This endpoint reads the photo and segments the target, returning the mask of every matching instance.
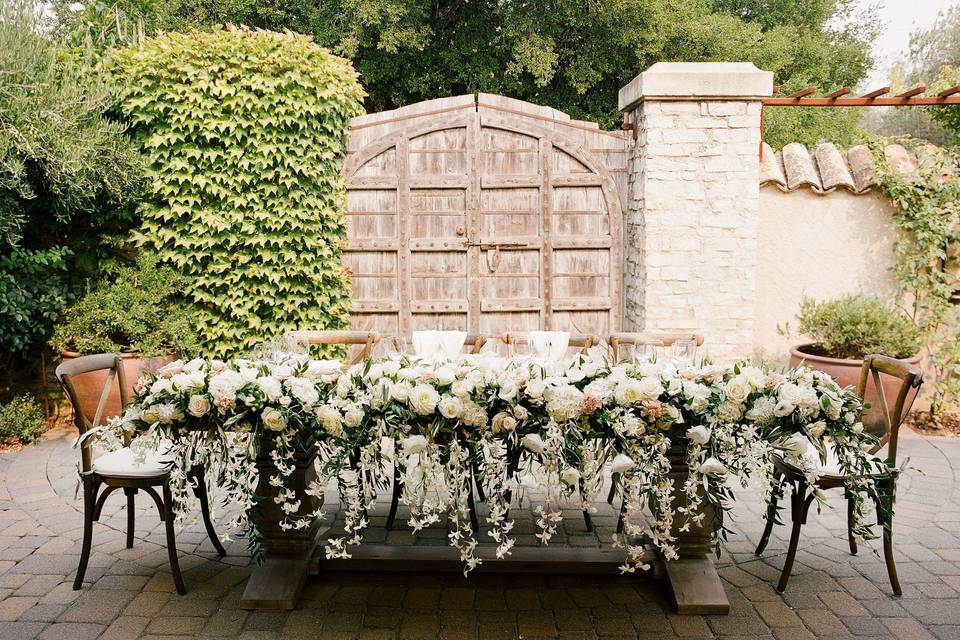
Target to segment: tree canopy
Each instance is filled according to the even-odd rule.
[[[352,60],[368,93],[365,109],[374,112],[437,97],[482,91],[502,94],[561,109],[574,117],[594,120],[610,129],[620,122],[615,99],[619,88],[652,64],[661,60],[686,61],[746,60],[775,73],[776,82],[785,86],[817,86],[827,89],[858,83],[873,65],[868,46],[878,24],[873,13],[854,15],[854,0],[597,0],[462,1],[458,0],[210,0],[199,4],[190,0],[120,0],[120,8],[143,18],[148,29],[182,29],[227,22],[271,29],[288,29],[314,35],[317,42]],[[775,109],[768,120],[768,138],[814,139],[825,126],[832,137],[850,137],[856,118],[806,114],[802,117]]]

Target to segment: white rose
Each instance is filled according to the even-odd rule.
[[[383,375],[383,366],[380,364],[371,365],[364,376],[367,379],[371,381],[376,381],[380,379]]]
[[[808,438],[805,435],[798,433],[793,434],[782,443],[781,448],[793,458],[798,459],[805,455],[810,446]]]
[[[429,415],[433,413],[440,399],[439,394],[431,384],[419,384],[412,389],[408,402],[415,412],[420,415]]]
[[[510,381],[507,381],[502,384],[498,393],[499,398],[505,401],[510,401],[517,396],[518,390],[517,385]]]
[[[580,479],[581,475],[577,469],[572,467],[567,467],[561,471],[560,478],[563,483],[569,486],[576,486]]]
[[[862,433],[864,429],[864,426],[862,422],[856,422],[852,427],[852,432],[857,435],[863,434]]]
[[[165,365],[158,369],[157,373],[159,376],[168,378],[176,374],[186,370],[186,366],[182,360],[178,359]]]
[[[668,382],[667,393],[672,396],[675,396],[679,394],[683,391],[683,381],[678,377],[671,377]]]
[[[351,404],[346,409],[344,413],[344,421],[347,426],[351,428],[357,428],[362,422],[364,417],[364,413],[360,407],[355,404]]]
[[[280,382],[275,377],[261,376],[256,379],[255,383],[263,392],[268,401],[274,402],[278,400],[282,394],[282,387]]]
[[[473,383],[467,380],[458,380],[451,386],[451,391],[455,396],[462,397],[466,397],[472,392],[474,387]]]
[[[456,379],[456,373],[450,366],[445,366],[440,368],[435,372],[434,377],[438,385],[447,386],[453,384]]]
[[[399,402],[406,402],[409,398],[413,387],[405,380],[403,380],[394,384],[391,391],[392,397]]]
[[[570,381],[574,383],[582,381],[585,377],[584,371],[578,367],[572,367],[566,371],[566,376]]]
[[[414,455],[423,452],[427,447],[427,441],[425,437],[421,435],[412,435],[403,439],[402,443],[402,447],[406,455]]]
[[[384,375],[392,376],[397,374],[401,369],[401,365],[399,361],[395,360],[389,360],[381,363],[382,370]]]
[[[539,380],[532,380],[526,385],[525,390],[527,396],[533,399],[538,399],[542,398],[546,389],[546,385],[543,381],[538,379]]]
[[[542,438],[536,433],[525,434],[521,440],[521,443],[527,450],[537,454],[542,454],[545,450],[545,444]]]
[[[271,367],[271,376],[277,380],[282,382],[283,381],[292,375],[292,369],[289,365],[283,364],[277,364]]]
[[[522,421],[526,420],[529,416],[529,411],[521,405],[517,405],[512,408],[513,415],[518,421]]]
[[[492,421],[492,427],[494,432],[497,433],[505,431],[508,432],[512,432],[515,430],[517,422],[513,416],[504,412],[502,412],[495,415]]]
[[[319,394],[311,380],[299,377],[292,377],[287,379],[284,383],[291,395],[302,404],[309,407],[315,404],[319,401]]]
[[[688,429],[686,433],[689,440],[695,444],[700,445],[705,445],[709,442],[711,435],[711,430],[705,426],[701,425],[697,425]]]
[[[634,469],[636,465],[633,459],[625,454],[620,453],[614,458],[611,464],[611,473],[625,473]]]
[[[775,416],[780,417],[784,417],[789,415],[795,410],[796,406],[791,402],[783,400],[779,400],[775,406],[773,412]]]
[[[700,466],[699,469],[700,473],[706,475],[719,476],[727,474],[727,468],[718,459],[711,457],[705,460]]]
[[[157,378],[150,387],[150,393],[154,395],[162,393],[172,393],[173,389],[173,384],[171,380],[166,378]]]
[[[264,427],[273,431],[283,431],[287,425],[287,421],[284,415],[277,409],[269,407],[262,412],[261,417]]]
[[[255,367],[244,366],[240,368],[238,372],[244,383],[253,382],[259,375],[259,370]]]
[[[440,412],[445,418],[452,419],[457,418],[463,410],[463,406],[461,401],[456,397],[447,395],[442,398],[438,404],[438,408]]]
[[[211,405],[209,399],[204,395],[192,395],[189,400],[188,407],[188,413],[194,417],[201,417],[209,412]]]

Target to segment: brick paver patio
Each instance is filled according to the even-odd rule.
[[[760,501],[751,492],[741,492],[732,525],[735,531],[719,562],[732,609],[730,616],[673,616],[662,592],[664,584],[648,577],[485,575],[329,573],[309,581],[298,610],[287,613],[244,612],[237,607],[249,569],[244,540],[231,541],[226,559],[218,560],[200,525],[179,533],[180,558],[189,594],[175,596],[157,517],[141,499],[136,547],[124,549],[122,496],[109,500],[102,523],[95,528],[94,550],[83,591],[70,589],[80,547],[82,502],[75,498],[77,453],[66,430],[20,452],[0,456],[0,638],[7,640],[38,638],[46,640],[201,637],[257,639],[284,638],[481,638],[512,637],[613,638],[960,638],[960,493],[956,490],[960,465],[960,440],[903,435],[900,459],[910,459],[900,485],[896,519],[897,560],[905,595],[892,598],[882,559],[865,547],[856,558],[847,552],[840,493],[821,514],[811,513],[788,592],[782,596],[772,589],[784,556],[786,528],[779,526],[763,559],[751,553],[762,528]],[[594,545],[598,538],[585,534],[577,511],[570,509],[562,536],[567,544]],[[409,544],[409,531],[402,528],[390,533],[371,529],[371,536]],[[598,535],[606,537],[615,521],[611,510],[597,515]],[[532,522],[525,518],[518,523],[520,544],[532,542]],[[444,532],[438,528],[417,544],[443,544]]]

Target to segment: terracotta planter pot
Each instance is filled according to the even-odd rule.
[[[858,384],[863,361],[858,359],[839,359],[808,353],[812,344],[802,344],[791,347],[791,354],[789,364],[793,367],[804,361],[813,369],[823,371],[834,377],[842,387],[851,386],[855,388]],[[864,412],[863,423],[869,432],[877,436],[882,435],[884,430],[882,411],[879,405],[879,397],[874,383],[871,379],[867,384],[864,400],[872,405]],[[892,409],[900,386],[900,380],[884,374],[880,375],[888,407]],[[904,361],[919,366],[922,355],[918,354]],[[907,407],[911,404],[917,392],[914,388],[907,397]]]
[[[72,380],[84,413],[89,420],[93,420],[106,378],[106,372],[92,372],[73,377]],[[123,353],[119,355],[122,359],[126,383],[126,390],[128,399],[133,397],[133,388],[142,371],[155,372],[164,365],[174,360],[173,356],[168,355],[149,358],[142,358],[138,353]],[[104,411],[103,419],[114,416],[119,415],[121,410],[119,386],[115,380]],[[60,357],[65,361],[85,355],[76,352],[60,351]]]

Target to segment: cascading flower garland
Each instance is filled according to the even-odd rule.
[[[645,543],[653,544],[666,559],[676,558],[676,534],[703,525],[709,507],[717,540],[725,534],[723,514],[731,508],[732,485],[759,478],[767,495],[774,490],[770,457],[776,454],[802,470],[813,485],[831,446],[846,474],[848,491],[855,496],[854,531],[860,538],[873,537],[864,512],[877,491],[869,476],[883,469],[865,450],[873,441],[860,422],[861,404],[851,389],[841,389],[829,376],[802,366],[782,373],[750,364],[697,367],[677,361],[612,363],[603,350],[595,348],[566,362],[467,356],[455,361],[428,361],[408,357],[349,365],[294,356],[279,362],[197,360],[173,363],[138,382],[136,400],[110,427],[136,433],[135,447],[165,447],[174,464],[171,479],[177,516],[184,519],[191,508],[190,471],[200,465],[221,499],[241,509],[229,526],[255,534],[254,513],[259,500],[273,500],[283,513],[282,529],[303,529],[322,513],[304,509],[291,484],[297,451],[316,446],[316,479],[306,494],[320,497],[329,483],[337,483],[345,511],[345,535],[327,540],[327,557],[350,557],[350,546],[362,543],[370,509],[397,477],[414,532],[447,519],[449,543],[458,549],[467,573],[480,563],[478,534],[470,520],[475,485],[487,506],[487,532],[499,558],[509,554],[514,544],[510,514],[530,486],[545,488],[543,502],[534,506],[540,542],[548,544],[561,521],[560,498],[578,496],[583,509],[590,510],[610,471],[623,506],[623,532],[613,542],[627,551],[622,571],[645,569]],[[256,460],[268,442],[272,496],[255,495],[260,482]],[[686,468],[686,481],[677,485],[671,475],[678,455]]]

